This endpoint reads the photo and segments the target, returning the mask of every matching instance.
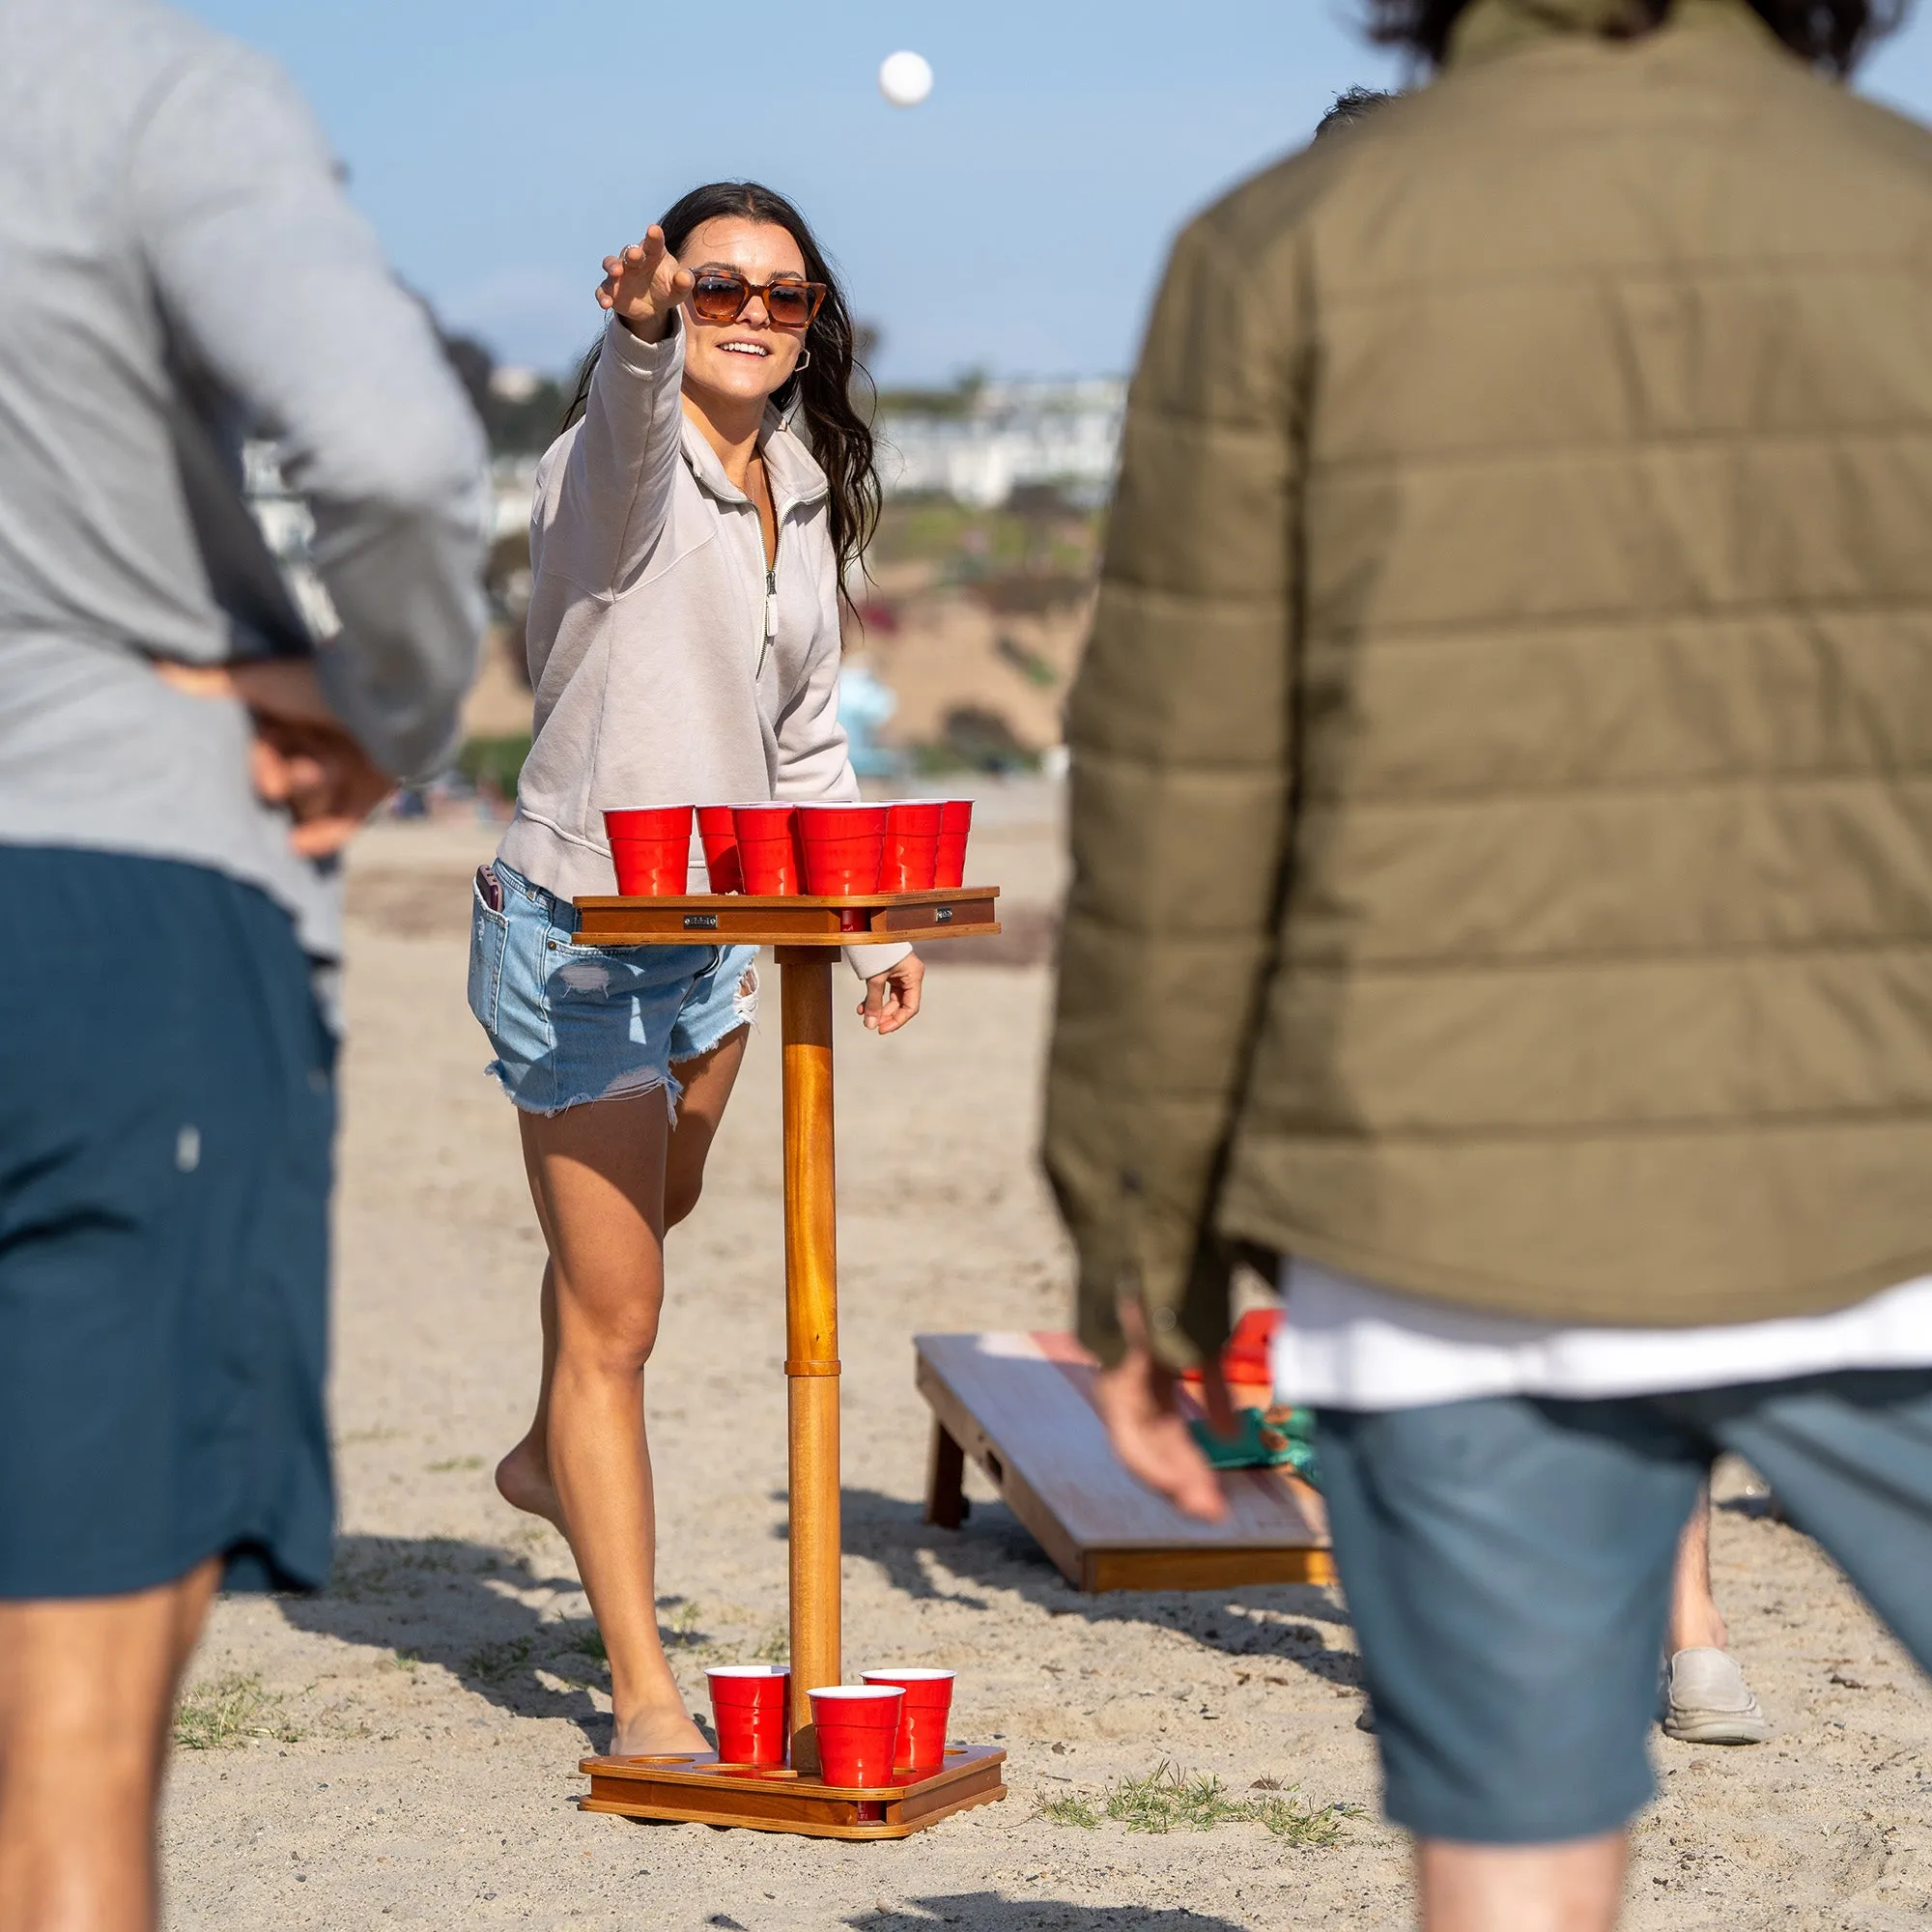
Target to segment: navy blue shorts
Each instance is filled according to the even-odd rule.
[[[1925,1668],[1932,1658],[1932,1371],[1850,1372],[1712,1391],[1592,1401],[1500,1397],[1384,1412],[1321,1411],[1319,1449],[1338,1570],[1362,1649],[1392,1821],[1426,1838],[1504,1845],[1574,1841],[1621,1829],[1655,1793],[1648,1756],[1678,1539],[1713,1459],[1723,1449],[1743,1455],[1776,1490],[1795,1525],[1816,1538]]]
[[[333,1496],[323,1399],[334,1053],[290,918],[264,895],[205,867],[128,856],[0,845],[0,896],[11,937],[0,949],[0,1012],[5,1014],[4,1103],[0,1103],[0,1600],[118,1595],[172,1581],[213,1554],[227,1557],[229,1587],[316,1588],[327,1578]]]

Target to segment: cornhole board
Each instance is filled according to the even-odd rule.
[[[1220,1478],[1230,1510],[1222,1523],[1204,1523],[1184,1516],[1130,1477],[1114,1455],[1091,1395],[1098,1364],[1070,1334],[1000,1332],[916,1337],[917,1385],[933,1413],[926,1521],[956,1529],[965,1518],[964,1459],[973,1459],[1071,1585],[1079,1591],[1224,1589],[1255,1584],[1327,1583],[1334,1579],[1325,1513],[1319,1493],[1286,1468],[1227,1471]],[[1236,1400],[1266,1400],[1265,1391],[1236,1389]]]

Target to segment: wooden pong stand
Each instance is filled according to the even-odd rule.
[[[1002,1749],[949,1744],[945,1766],[935,1774],[865,1790],[834,1787],[815,1777],[818,1756],[808,1690],[842,1682],[839,1439],[832,1009],[832,973],[838,948],[898,939],[918,943],[998,934],[995,887],[838,897],[725,895],[579,898],[579,943],[591,947],[697,944],[773,946],[781,977],[790,1622],[790,1768],[764,1771],[720,1763],[713,1754],[582,1760],[592,1785],[581,1807],[646,1819],[708,1823],[842,1839],[898,1839],[963,1809],[1005,1798]]]

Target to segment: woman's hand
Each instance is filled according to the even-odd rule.
[[[614,311],[628,329],[644,341],[662,341],[668,331],[671,314],[690,293],[696,280],[668,250],[662,227],[653,223],[642,242],[604,259],[605,278],[596,293],[601,307]]]
[[[910,953],[887,971],[867,980],[867,996],[858,1010],[866,1026],[883,1036],[893,1033],[912,1019],[920,1009],[924,965],[916,953]]]

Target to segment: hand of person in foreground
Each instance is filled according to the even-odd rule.
[[[191,696],[234,699],[249,709],[254,724],[249,775],[259,797],[289,811],[292,821],[291,847],[305,858],[322,859],[340,853],[393,784],[342,727],[328,706],[312,664],[305,660],[264,660],[220,667],[194,667],[156,661],[155,670],[166,683]]]
[[[917,953],[910,953],[895,966],[867,980],[866,999],[857,1009],[867,1027],[882,1035],[892,1034],[910,1021],[920,1010],[924,965]]]
[[[669,253],[662,227],[653,223],[643,241],[604,259],[605,279],[595,294],[600,306],[615,312],[628,329],[644,341],[661,342],[668,331],[670,316],[695,286],[695,277]]]
[[[1180,1412],[1178,1377],[1155,1359],[1147,1343],[1144,1313],[1137,1304],[1126,1303],[1121,1312],[1129,1346],[1121,1362],[1097,1375],[1094,1399],[1117,1457],[1131,1475],[1187,1515],[1211,1523],[1225,1519],[1228,1507],[1219,1480]],[[1217,1435],[1233,1435],[1236,1422],[1219,1361],[1210,1361],[1204,1370],[1203,1396],[1209,1425]]]

